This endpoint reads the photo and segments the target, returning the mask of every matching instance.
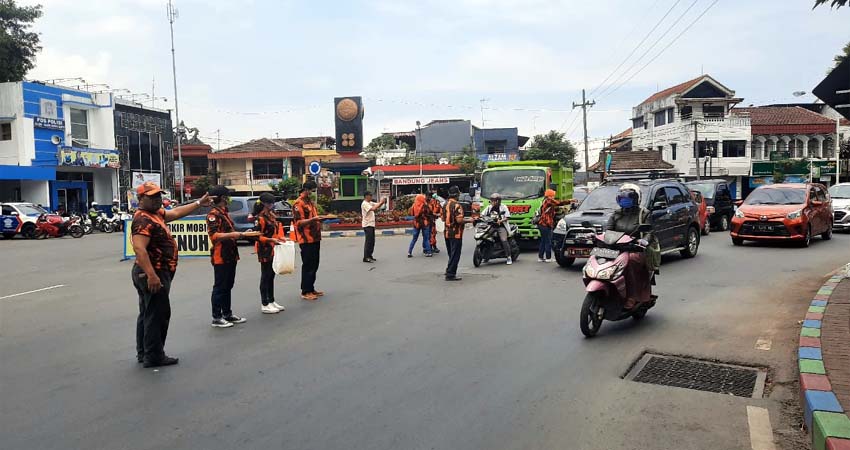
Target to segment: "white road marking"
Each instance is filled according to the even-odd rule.
[[[758,350],[768,351],[771,349],[772,341],[771,339],[765,338],[759,338],[756,343],[755,348]]]
[[[6,299],[34,293],[45,291],[62,287],[66,286],[59,284],[61,285],[56,285],[43,288],[24,292],[20,293],[13,294],[1,297],[0,296],[0,300]]]
[[[748,405],[747,408],[748,421],[750,434],[751,446],[752,450],[776,450],[774,443],[772,429],[769,416],[769,411],[764,408]]]

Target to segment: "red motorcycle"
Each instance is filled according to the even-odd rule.
[[[84,234],[84,228],[80,225],[78,217],[65,218],[54,214],[41,214],[36,222],[35,238],[40,239],[50,237],[62,237],[69,234],[74,238],[81,238]]]

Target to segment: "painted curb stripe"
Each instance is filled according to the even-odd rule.
[[[824,307],[827,305],[827,301],[823,300],[815,300],[811,302],[811,306],[820,307]]]
[[[798,355],[799,359],[822,360],[822,353],[820,348],[806,347],[800,347],[798,351]]]
[[[820,329],[814,328],[809,328],[805,327],[801,329],[801,336],[810,337],[820,337],[821,333]]]
[[[814,312],[821,313],[825,312],[825,307],[823,306],[810,306],[810,309],[809,307],[808,312]]]
[[[822,360],[799,359],[799,369],[801,373],[811,373],[825,375],[826,373]]]
[[[803,325],[803,327],[808,328],[813,328],[820,329],[822,326],[822,322],[819,320],[804,320]]]
[[[799,347],[812,347],[821,348],[821,340],[815,337],[811,337],[801,336],[799,342]]]
[[[831,437],[835,438],[850,439],[850,419],[843,413],[816,411],[812,414],[814,418],[812,431],[813,445],[813,449],[818,450],[826,450],[826,438]]]

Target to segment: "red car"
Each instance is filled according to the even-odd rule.
[[[738,208],[732,221],[731,236],[734,245],[742,245],[745,240],[760,241],[793,240],[805,248],[809,245],[813,236],[819,235],[825,240],[831,239],[833,233],[831,200],[826,188],[822,184],[808,183],[762,185],[754,190]]]
[[[709,218],[714,212],[714,207],[708,206],[704,197],[699,191],[693,190],[691,194],[694,203],[698,205],[698,214],[700,230],[702,235],[708,235],[711,229]]]

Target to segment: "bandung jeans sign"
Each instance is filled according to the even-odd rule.
[[[418,177],[414,178],[394,178],[392,181],[392,185],[422,185],[449,184],[450,181],[448,177]]]

